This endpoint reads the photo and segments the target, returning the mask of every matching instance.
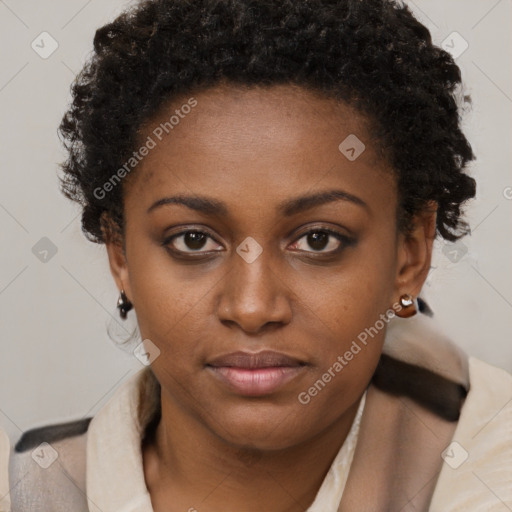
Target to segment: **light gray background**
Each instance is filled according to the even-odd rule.
[[[0,0],[1,67],[0,72],[1,143],[0,218],[2,241],[0,273],[0,424],[14,442],[27,428],[94,414],[108,399],[117,385],[142,366],[133,355],[118,348],[107,336],[107,323],[115,327],[117,291],[110,274],[104,247],[89,243],[81,233],[79,210],[58,192],[57,165],[65,156],[55,132],[70,99],[69,86],[91,49],[95,30],[112,18],[129,3],[118,0],[54,0],[50,2],[14,0]],[[470,354],[512,372],[512,177],[511,172],[512,74],[510,65],[512,0],[420,0],[408,3],[429,28],[437,45],[445,41],[456,50],[463,48],[454,31],[458,32],[469,46],[457,59],[474,106],[465,119],[465,130],[479,159],[470,168],[478,183],[478,197],[467,210],[474,233],[454,246],[437,243],[431,273],[423,291],[444,330]],[[30,47],[33,41],[42,46],[40,34],[46,30],[58,43],[58,49],[45,60]],[[36,257],[32,249],[44,236],[51,240],[58,252],[45,262]]]

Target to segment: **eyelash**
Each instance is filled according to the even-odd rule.
[[[345,249],[354,245],[356,241],[355,239],[326,227],[315,227],[301,234],[293,243],[295,243],[313,233],[325,233],[337,239],[340,243],[340,245],[337,249],[325,252],[317,251],[311,251],[295,250],[300,253],[300,252],[318,255],[331,256],[341,253]],[[208,232],[196,229],[189,229],[176,233],[164,239],[162,245],[175,256],[190,259],[199,257],[194,255],[206,256],[216,252],[221,252],[220,250],[206,251],[190,251],[192,252],[183,251],[170,247],[172,241],[181,236],[191,233],[203,234],[218,243]]]

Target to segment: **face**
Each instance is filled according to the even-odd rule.
[[[386,327],[375,329],[402,293],[417,294],[428,270],[429,244],[425,239],[428,223],[421,224],[420,234],[406,237],[396,231],[397,188],[391,169],[378,155],[364,117],[345,105],[293,86],[285,85],[264,89],[221,86],[167,104],[140,131],[141,145],[152,139],[154,144],[125,184],[125,254],[118,246],[108,244],[111,268],[119,288],[124,288],[136,311],[142,338],[150,340],[161,352],[151,365],[162,387],[162,395],[177,416],[196,421],[217,436],[233,444],[268,449],[285,448],[312,438],[340,419],[365,391],[380,356]],[[373,328],[375,333],[363,343],[365,329]],[[353,143],[338,148],[348,136]],[[161,126],[173,116],[171,128]]]

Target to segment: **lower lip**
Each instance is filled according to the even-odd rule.
[[[253,369],[249,369],[230,367],[217,367],[209,366],[208,368],[219,378],[224,382],[227,383],[232,390],[241,395],[248,396],[260,396],[270,394],[278,390],[295,377],[303,370],[304,366],[284,367],[274,367]]]

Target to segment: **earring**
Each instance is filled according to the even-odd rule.
[[[128,311],[130,311],[133,307],[132,303],[129,301],[126,295],[124,290],[122,289],[120,292],[120,296],[118,299],[117,303],[117,307],[120,311],[119,310],[120,315],[123,320],[126,319]]]
[[[404,318],[408,318],[415,315],[417,312],[416,300],[409,294],[403,294],[400,298],[399,302],[402,308],[399,312],[397,310],[397,316]]]

